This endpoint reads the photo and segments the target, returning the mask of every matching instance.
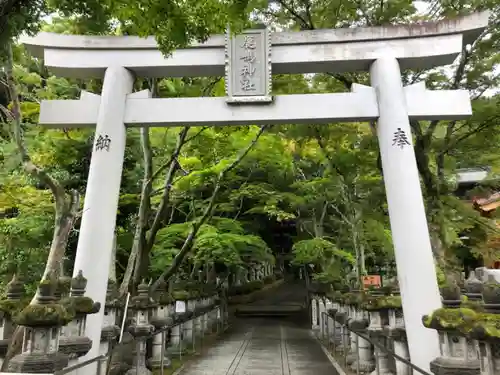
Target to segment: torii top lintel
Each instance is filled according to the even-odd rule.
[[[391,53],[399,60],[402,68],[424,69],[451,63],[461,51],[464,44],[472,43],[488,25],[489,12],[481,12],[454,19],[448,19],[437,22],[391,26],[273,33],[271,37],[272,43],[272,70],[274,74],[358,71],[366,71],[375,59],[384,54]],[[134,36],[90,36],[68,35],[43,32],[34,37],[24,37],[20,40],[34,55],[44,59],[46,64],[56,75],[83,78],[97,78],[102,77],[107,67],[119,64],[142,77],[223,76],[225,61],[225,35],[215,35],[204,43],[196,43],[187,48],[177,50],[167,58],[159,53],[154,37],[142,38]]]

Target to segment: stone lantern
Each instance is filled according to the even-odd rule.
[[[165,349],[167,333],[166,328],[172,325],[173,321],[172,317],[170,315],[170,310],[169,308],[172,303],[172,299],[167,290],[167,286],[165,282],[162,282],[157,288],[157,292],[155,299],[158,305],[151,321],[156,330],[163,330],[163,333],[156,334],[153,339],[152,357],[149,361],[151,368],[160,368],[162,365],[165,369],[171,366],[171,361],[166,354]]]
[[[117,323],[118,315],[118,310],[122,305],[121,301],[118,300],[117,296],[116,283],[112,280],[108,280],[105,307],[101,333],[100,354],[104,355],[110,352],[120,333],[120,328]]]
[[[8,372],[25,373],[52,373],[62,369],[68,365],[68,356],[62,353],[58,352],[59,344],[60,328],[70,322],[74,318],[73,314],[62,305],[55,302],[54,291],[54,285],[48,281],[44,281],[39,285],[35,303],[27,306],[20,313],[16,315],[14,321],[19,325],[25,327],[21,354],[14,356],[11,360],[8,367]]]
[[[19,311],[21,307],[21,299],[24,293],[24,287],[23,283],[19,281],[15,274],[6,287],[6,299],[0,300],[0,356],[3,358],[7,351],[11,336],[14,331],[15,327],[12,320],[12,315],[15,311]],[[0,365],[4,361],[1,358]]]
[[[185,291],[176,291],[172,293],[175,301],[174,324],[172,328],[171,333],[168,349],[168,353],[171,355],[177,355],[182,352],[186,350],[184,345],[183,330],[183,325],[188,318],[189,314],[187,310],[187,302],[189,298],[189,294]]]
[[[388,346],[389,342],[385,330],[389,323],[389,315],[388,311],[393,304],[393,300],[398,297],[388,296],[377,296],[373,295],[366,300],[363,305],[363,308],[369,312],[369,325],[367,329],[369,336],[379,342],[383,342],[386,347]],[[389,361],[387,352],[377,347],[374,348],[376,358],[375,365],[375,369],[371,375],[378,375],[391,374],[392,372],[389,366]]]
[[[112,280],[108,280],[105,306],[104,311],[104,315],[102,324],[99,351],[99,355],[106,355],[112,350],[118,339],[120,332],[120,328],[117,323],[118,315],[118,309],[124,305],[121,302],[117,297],[117,292],[116,283]],[[106,375],[107,369],[108,361],[103,361],[101,364],[101,375]],[[117,364],[114,362],[109,364],[111,368],[116,367]],[[122,364],[121,361],[118,361],[118,366],[120,369]],[[112,357],[115,361],[115,357],[120,357],[117,355]]]
[[[428,316],[423,316],[423,323],[425,327],[436,330],[438,332],[440,348],[440,356],[431,361],[430,366],[430,371],[436,375],[444,375],[452,373],[469,374],[478,374],[480,365],[471,341],[469,341],[461,331],[461,324],[468,319],[463,319],[463,313],[468,314],[468,309],[463,310],[461,307],[461,292],[459,286],[454,282],[449,279],[447,285],[441,288],[442,303],[443,307],[433,312]]]
[[[87,315],[97,313],[100,308],[100,304],[95,302],[90,298],[84,296],[87,283],[87,279],[83,277],[82,271],[79,271],[76,277],[71,280],[69,297],[64,298],[60,301],[67,309],[75,314],[73,320],[66,326],[62,328],[61,337],[59,343],[59,350],[69,356],[70,366],[76,364],[78,358],[86,354],[92,346],[92,342],[89,338],[85,336],[85,332]]]
[[[500,296],[500,284],[496,281],[492,275],[489,275],[487,281],[484,285],[482,292],[485,313],[479,314],[472,330],[471,335],[476,341],[476,348],[480,363],[480,375],[500,375]]]
[[[372,355],[372,350],[370,342],[352,332],[351,335],[351,350],[347,358],[347,364],[351,363],[351,367],[354,371],[359,367],[360,371],[365,373],[373,371],[375,368],[375,364]],[[352,319],[347,323],[351,331],[366,332],[369,322],[368,313],[361,308],[363,302],[366,297],[364,293],[355,290],[347,300],[346,298],[346,304],[350,306]],[[359,352],[359,357],[355,354],[357,349]]]
[[[150,318],[153,312],[157,308],[157,304],[153,301],[149,294],[149,285],[143,283],[138,286],[138,295],[132,298],[130,302],[130,307],[133,312],[135,317],[135,323],[128,328],[129,333],[136,339],[136,351],[134,359],[133,367],[127,371],[126,375],[152,375],[151,371],[146,366],[146,348],[147,340],[154,331],[154,327],[150,322]]]
[[[402,308],[401,297],[392,297],[396,298],[390,306],[388,311],[389,317],[388,324],[385,330],[388,338],[392,339],[394,348],[394,353],[407,360],[410,360],[403,312]],[[401,361],[395,361],[396,375],[411,375],[411,368]]]
[[[195,314],[197,307],[197,299],[200,295],[193,291],[190,294],[186,301],[186,314],[185,319],[183,325],[183,343],[186,347],[193,346],[195,341],[194,330],[194,325],[193,318]]]

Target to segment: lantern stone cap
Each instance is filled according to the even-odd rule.
[[[82,270],[79,270],[79,271],[75,277],[71,279],[71,294],[77,296],[82,296],[84,295],[87,284],[87,280],[83,275],[83,274]]]
[[[24,284],[21,282],[16,274],[14,274],[11,280],[6,286],[6,295],[8,299],[13,300],[17,300],[21,298],[23,296],[24,292]]]
[[[150,297],[150,286],[143,281],[137,288],[137,296],[132,297],[130,301],[130,307],[136,310],[145,310],[157,307],[157,303]]]

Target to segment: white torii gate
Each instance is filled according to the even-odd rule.
[[[74,270],[81,270],[88,279],[87,295],[104,304],[113,242],[125,146],[127,127],[154,126],[272,124],[302,124],[376,120],[395,253],[411,359],[414,364],[428,370],[429,364],[440,353],[436,331],[423,328],[420,318],[441,305],[415,155],[413,150],[409,120],[463,119],[472,114],[468,91],[427,91],[423,82],[403,88],[400,69],[424,69],[452,63],[465,45],[473,42],[488,24],[488,13],[479,13],[458,19],[415,25],[274,33],[270,35],[266,30],[251,30],[233,38],[221,35],[212,37],[205,43],[178,50],[166,59],[158,50],[154,38],[143,39],[132,36],[79,36],[42,33],[33,38],[24,38],[23,42],[34,55],[42,58],[54,74],[67,77],[104,78],[102,93],[98,95],[82,92],[81,100],[63,100],[43,101],[41,105],[40,124],[51,127],[97,127],[89,174]],[[270,72],[277,74],[358,71],[370,71],[372,86],[353,85],[351,93],[270,96]],[[226,74],[227,98],[216,97],[152,99],[147,91],[132,93],[134,77],[221,76]],[[101,308],[101,313],[89,316],[86,333],[93,343],[99,343],[103,312]],[[99,345],[94,344],[85,358],[98,356]]]

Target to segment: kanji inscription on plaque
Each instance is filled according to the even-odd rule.
[[[271,102],[272,98],[270,95],[271,84],[270,53],[270,46],[269,33],[267,29],[257,29],[246,31],[238,35],[227,35],[226,42],[226,93],[228,97],[228,103],[236,103]]]

